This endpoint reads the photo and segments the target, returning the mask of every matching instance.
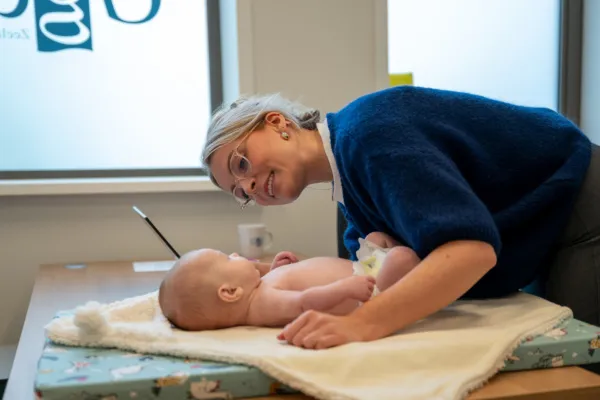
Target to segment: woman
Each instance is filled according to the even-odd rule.
[[[344,242],[353,256],[358,246],[357,239],[377,230],[413,249],[422,260],[406,277],[348,317],[336,317],[309,311],[284,328],[281,335],[293,345],[320,349],[356,341],[368,341],[387,336],[443,308],[459,298],[489,298],[511,294],[537,280],[543,284],[541,294],[551,301],[571,307],[576,318],[599,325],[600,247],[600,152],[571,122],[551,110],[518,106],[468,94],[407,86],[388,89],[360,97],[319,123],[319,113],[275,96],[244,98],[219,110],[212,119],[202,157],[212,179],[222,189],[229,192],[242,204],[279,205],[293,202],[310,183],[331,182],[333,195],[349,221]]]

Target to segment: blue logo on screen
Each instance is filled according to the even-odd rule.
[[[33,0],[35,13],[37,44],[38,52],[53,52],[70,49],[82,49],[93,50],[92,39],[92,30],[90,14],[90,0]],[[150,6],[146,16],[138,20],[125,20],[118,15],[112,0],[104,0],[107,16],[116,21],[127,24],[141,24],[152,20],[158,13],[161,0],[149,0]],[[29,0],[17,0],[17,4],[12,11],[0,12],[0,16],[8,18],[19,18],[27,8]]]

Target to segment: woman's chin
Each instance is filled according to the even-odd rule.
[[[286,205],[291,203],[295,201],[295,199],[291,199],[286,197],[284,198],[277,198],[271,199],[271,200],[268,205]]]
[[[275,190],[274,197],[268,198],[265,205],[269,206],[274,205],[284,205],[292,203],[297,200],[301,193],[303,188],[296,186],[285,186],[283,187],[279,186],[275,186]]]
[[[282,193],[281,196],[277,196],[271,199],[270,200],[269,205],[284,205],[292,203],[298,198],[298,195],[294,195],[293,193]]]

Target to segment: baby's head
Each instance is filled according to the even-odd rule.
[[[184,254],[167,274],[160,286],[159,293],[159,304],[164,315],[173,325],[181,329],[193,331],[224,328],[244,324],[246,319],[252,293],[260,283],[260,273],[253,262],[241,257],[234,255],[229,256],[219,251],[210,249],[201,249]]]

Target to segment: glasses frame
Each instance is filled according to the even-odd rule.
[[[242,210],[249,206],[253,205],[257,202],[253,195],[245,194],[250,198],[244,200],[235,195],[235,192],[238,188],[245,192],[243,188],[239,186],[239,182],[245,179],[249,179],[249,176],[242,177],[238,176],[233,172],[232,163],[235,157],[238,157],[235,159],[244,159],[248,164],[248,175],[250,175],[252,171],[252,164],[248,157],[241,154],[238,150],[242,144],[244,144],[250,136],[254,131],[253,130],[248,132],[244,138],[240,142],[232,152],[232,155],[228,166],[231,174],[235,178],[235,183],[231,193],[236,201],[240,206]]]

